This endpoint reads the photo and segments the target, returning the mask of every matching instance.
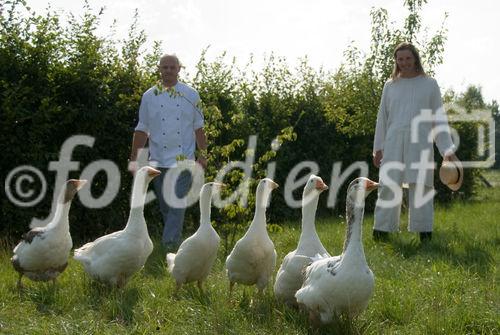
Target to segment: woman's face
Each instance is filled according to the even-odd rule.
[[[408,75],[412,75],[416,73],[415,60],[415,58],[410,50],[400,50],[396,52],[396,62],[401,72],[402,77],[403,76]]]

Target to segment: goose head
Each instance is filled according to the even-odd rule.
[[[223,183],[215,182],[208,182],[201,187],[200,194],[200,198],[199,202],[200,210],[200,223],[203,224],[205,223],[210,224],[210,212],[212,195],[219,192],[223,188],[227,186]]]
[[[268,206],[270,198],[270,195],[273,190],[279,187],[279,185],[271,179],[269,178],[264,178],[262,179],[261,179],[257,187],[256,194],[256,206],[259,207],[264,208]]]
[[[160,171],[149,166],[144,166],[137,171],[135,175],[135,179],[142,187],[137,188],[142,192],[140,193],[146,193],[149,183],[156,177],[162,173]]]
[[[321,177],[311,174],[311,175],[305,185],[303,191],[303,198],[302,196],[303,205],[307,204],[313,199],[323,192],[323,191],[328,190],[328,187],[324,182]]]
[[[362,206],[364,203],[366,197],[374,190],[378,188],[379,184],[367,178],[363,177],[358,177],[350,183],[347,193],[347,202],[353,204],[357,206]]]
[[[144,205],[148,187],[149,183],[156,177],[161,174],[161,172],[149,166],[144,166],[135,173],[134,178],[131,196],[131,209],[142,209]]]
[[[65,184],[61,190],[59,201],[64,204],[65,204],[72,201],[77,192],[87,183],[87,180],[69,179]]]

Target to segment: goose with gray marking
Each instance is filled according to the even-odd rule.
[[[11,260],[13,267],[19,273],[18,288],[22,288],[22,277],[25,276],[34,281],[47,281],[51,280],[55,282],[56,278],[64,271],[67,266],[68,260],[72,246],[72,240],[69,229],[69,213],[72,201],[75,195],[85,184],[87,180],[80,180],[72,179],[67,181],[61,189],[57,200],[55,213],[53,219],[46,226],[34,228],[22,236],[22,241],[14,248]]]
[[[296,294],[297,302],[308,310],[312,321],[326,324],[332,321],[333,315],[345,314],[349,317],[353,317],[365,310],[372,295],[374,286],[374,276],[366,261],[362,241],[362,224],[364,212],[365,199],[368,194],[378,187],[378,183],[372,181],[366,178],[360,177],[350,183],[347,193],[346,210],[347,227],[343,251],[339,256],[317,259],[305,269],[305,280],[302,287]]]

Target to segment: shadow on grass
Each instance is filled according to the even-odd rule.
[[[167,276],[167,267],[166,269],[165,259],[167,251],[166,247],[160,242],[156,241],[153,241],[154,246],[153,250],[151,254],[148,258],[144,266],[143,271],[145,275],[155,278],[161,278]]]
[[[212,293],[205,288],[204,289],[203,293],[199,291],[198,286],[197,288],[196,282],[191,282],[193,283],[188,283],[183,285],[178,294],[177,299],[182,300],[186,299],[193,300],[205,307],[211,306],[213,299]]]
[[[243,313],[249,324],[259,324],[263,326],[262,328],[270,327],[276,323],[276,318],[282,319],[284,323],[293,325],[296,330],[300,331],[301,334],[317,335],[330,334],[343,334],[347,335],[358,334],[363,334],[366,330],[368,326],[354,318],[353,320],[343,316],[334,316],[331,324],[315,327],[311,325],[307,312],[296,307],[292,307],[279,302],[275,298],[271,290],[267,289],[263,295],[259,296],[254,289],[254,287],[244,287],[242,293],[237,297],[232,298],[237,300],[237,307],[245,313]]]
[[[415,237],[409,240],[401,237],[391,239],[389,243],[393,246],[394,250],[402,254],[404,258],[410,258],[420,256],[443,260],[453,265],[468,268],[481,275],[485,275],[491,272],[494,262],[494,258],[484,245],[469,236],[468,236],[455,231],[443,233],[434,233],[431,241],[424,243],[420,243]]]
[[[36,306],[37,312],[44,314],[58,314],[62,313],[62,308],[56,304],[57,296],[59,288],[56,283],[55,285],[51,282],[45,282],[43,283],[37,283],[34,285],[20,289],[21,297],[26,298],[32,301]],[[23,279],[27,280],[26,278]]]
[[[249,324],[256,324],[267,325],[272,324],[272,320],[275,318],[274,313],[275,301],[268,287],[261,296],[258,294],[255,286],[249,286],[241,284],[236,284],[233,290],[231,297],[227,296],[228,302],[232,309],[239,310],[238,314],[242,313]]]
[[[87,293],[86,300],[89,306],[94,310],[110,320],[126,325],[132,324],[134,320],[134,309],[140,297],[138,288],[126,286],[123,290],[119,288],[85,278],[84,289]]]
[[[308,334],[313,335],[326,335],[333,334],[357,335],[364,334],[368,325],[362,324],[356,319],[351,319],[342,315],[343,316],[334,315],[331,323],[327,325],[323,325],[317,328],[310,328]]]
[[[265,325],[271,324],[274,318],[274,309],[275,301],[269,288],[261,295],[258,294],[254,286],[250,286],[240,285],[238,289],[242,290],[242,294],[238,304],[239,309],[245,312],[250,323],[257,323]]]
[[[301,329],[303,333],[306,333],[310,327],[309,326],[309,321],[307,315],[305,311],[301,310],[296,306],[290,306],[280,302],[275,302],[275,313],[285,320],[286,323],[293,324],[297,329]]]
[[[95,310],[98,310],[104,299],[105,301],[111,293],[113,289],[110,285],[105,284],[91,279],[85,276],[83,280],[83,290],[87,293],[85,297],[86,297],[86,301],[91,308]]]
[[[356,318],[350,319],[342,315],[334,315],[331,324],[316,326],[312,325],[309,319],[308,313],[305,309],[297,307],[293,307],[279,303],[275,303],[276,314],[280,315],[287,321],[285,322],[293,324],[296,328],[301,330],[304,334],[313,335],[340,334],[351,335],[364,334],[369,326]]]

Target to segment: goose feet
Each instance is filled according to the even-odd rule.
[[[17,284],[17,286],[16,284],[18,290],[20,290],[24,289],[24,285],[22,284],[22,280],[21,280],[23,275],[21,274],[18,279]]]
[[[312,311],[310,311],[309,314],[309,319],[310,323],[313,328],[319,328],[321,325],[321,320],[319,314]]]

